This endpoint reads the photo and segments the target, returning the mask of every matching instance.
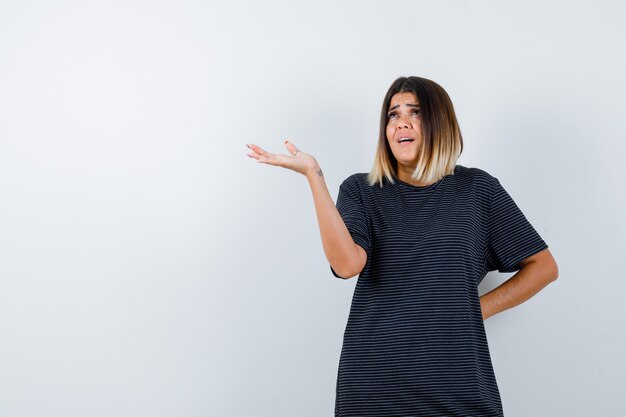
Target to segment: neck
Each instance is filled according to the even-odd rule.
[[[398,164],[397,171],[396,169],[398,179],[409,184],[419,186],[424,186],[429,185],[428,183],[420,182],[412,178],[412,174],[416,167],[411,167],[403,166]]]

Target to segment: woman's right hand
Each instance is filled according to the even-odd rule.
[[[246,155],[257,160],[257,162],[283,167],[300,173],[306,176],[320,168],[315,158],[311,155],[297,149],[295,145],[286,140],[285,145],[290,155],[278,154],[271,153],[266,151],[254,144],[247,144],[245,145],[253,151]]]

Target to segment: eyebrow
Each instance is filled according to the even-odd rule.
[[[406,107],[410,107],[419,108],[419,104],[405,104]],[[391,111],[394,110],[399,107],[401,106],[399,105],[397,105],[392,107],[387,111]]]

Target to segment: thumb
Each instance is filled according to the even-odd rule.
[[[284,142],[287,149],[291,155],[294,155],[298,149],[296,146],[287,140],[284,141],[286,142]]]

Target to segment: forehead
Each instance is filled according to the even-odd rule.
[[[414,104],[419,104],[419,103],[415,94],[410,92],[406,92],[404,93],[398,93],[392,96],[389,107],[392,107],[397,105]]]

